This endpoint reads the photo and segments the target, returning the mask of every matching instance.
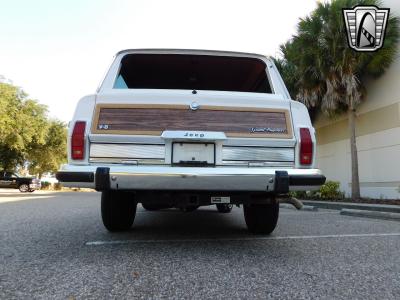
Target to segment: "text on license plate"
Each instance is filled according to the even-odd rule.
[[[211,197],[211,203],[217,204],[222,203],[230,203],[230,197]]]

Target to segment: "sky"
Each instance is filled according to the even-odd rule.
[[[316,0],[240,0],[204,0],[198,1],[182,0],[66,0],[0,0],[0,75],[10,80],[39,102],[48,106],[50,116],[68,122],[72,117],[77,101],[85,95],[94,93],[105,73],[115,53],[122,49],[143,48],[173,48],[242,51],[275,56],[279,55],[279,45],[288,40],[295,32],[299,18],[308,15],[316,6]]]

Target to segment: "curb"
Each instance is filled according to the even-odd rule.
[[[400,206],[396,205],[367,204],[358,203],[340,202],[317,201],[307,200],[302,200],[303,204],[315,206],[324,209],[343,210],[341,209],[362,210],[393,213],[400,213]]]
[[[354,209],[343,209],[340,211],[340,215],[350,216],[363,217],[369,218],[380,219],[396,221],[400,221],[400,215],[399,213],[395,213],[378,211],[358,210]]]
[[[318,211],[318,207],[314,206],[307,205],[303,205],[303,207],[299,210],[310,211]],[[281,203],[280,206],[280,208],[284,208],[297,210],[293,205],[284,203]]]

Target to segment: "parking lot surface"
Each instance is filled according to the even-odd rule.
[[[205,207],[193,212],[184,213],[174,209],[152,212],[146,211],[139,206],[134,226],[129,232],[111,234],[104,229],[100,216],[100,193],[60,192],[39,192],[24,194],[4,189],[0,194],[0,299],[105,299],[120,298],[157,299],[162,298],[209,299],[213,298],[243,299],[400,299],[400,222],[368,219],[339,215],[338,211],[320,210],[316,212],[282,209],[277,228],[271,236],[255,236],[247,232],[241,209],[235,207],[230,215],[218,213],[214,207]]]

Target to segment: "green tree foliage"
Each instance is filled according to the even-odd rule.
[[[43,142],[35,142],[30,144],[27,155],[27,159],[29,162],[29,172],[32,174],[38,174],[40,178],[44,172],[53,172],[57,171],[61,163],[66,162],[66,142],[67,130],[65,124],[57,120],[49,120],[47,126],[46,135]]]
[[[366,95],[367,79],[379,77],[390,65],[394,61],[398,49],[399,33],[399,19],[393,15],[389,17],[384,44],[382,48],[376,52],[356,52],[348,46],[345,26],[342,12],[342,8],[351,8],[357,5],[380,5],[377,0],[334,0],[330,2],[319,2],[316,9],[310,15],[299,21],[297,35],[280,47],[284,57],[277,65],[282,71],[283,76],[289,83],[288,87],[296,99],[304,103],[309,109],[322,112],[331,117],[344,112],[348,113],[352,166],[352,199],[360,198],[360,193],[358,173],[358,164],[355,129],[356,110]]]
[[[27,94],[23,92],[20,88],[8,83],[0,82],[0,168],[7,170],[15,170],[16,167],[26,164],[37,173],[41,174],[48,171],[53,171],[57,169],[59,164],[65,160],[66,156],[65,148],[66,134],[65,124],[59,121],[53,120],[49,120],[47,116],[47,107],[40,104],[36,101],[28,98]]]

